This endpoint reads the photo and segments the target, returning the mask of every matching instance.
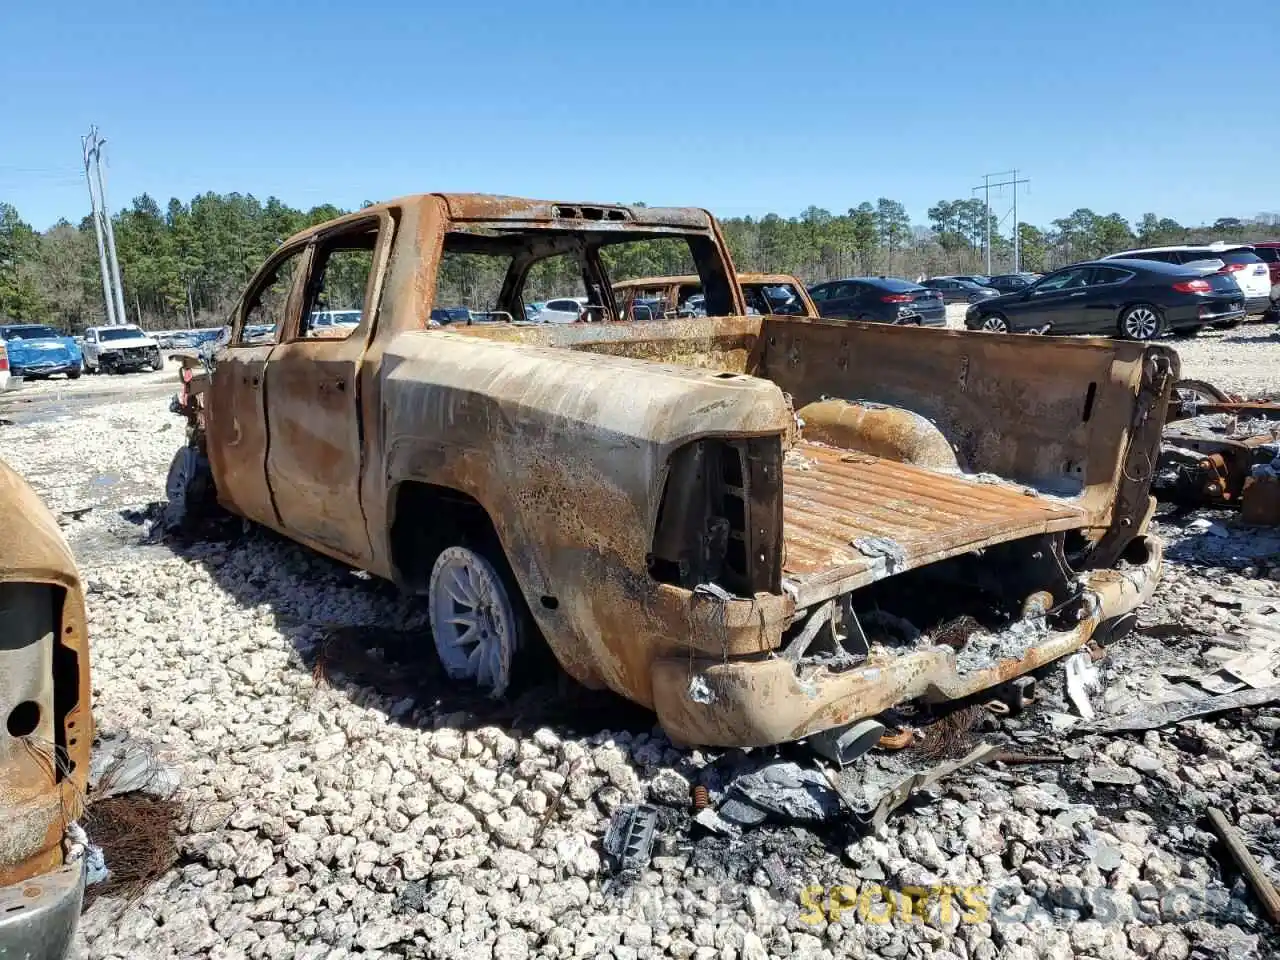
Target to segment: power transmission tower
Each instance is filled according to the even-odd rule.
[[[124,302],[123,292],[111,218],[106,198],[105,185],[101,161],[106,139],[99,136],[97,127],[93,124],[88,135],[82,138],[85,169],[91,198],[107,311],[108,325],[123,325],[127,319]],[[95,178],[97,187],[96,195],[94,188]]]
[[[1020,248],[1016,201],[1017,189],[1020,184],[1029,184],[1029,179],[1018,179],[1018,171],[1014,170],[984,175],[984,184],[973,188],[971,192],[984,191],[986,265],[986,271],[989,276],[992,271],[990,188],[1013,187],[1014,251],[1014,273],[1018,272],[1020,265]],[[1007,180],[992,182],[992,177],[1011,177]]]

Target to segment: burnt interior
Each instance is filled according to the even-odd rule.
[[[691,589],[702,584],[715,584],[734,595],[748,597],[758,592],[776,592],[781,578],[780,536],[781,530],[781,445],[778,437],[745,439],[705,439],[683,446],[671,458],[647,564],[650,575],[659,581]]]
[[[970,635],[979,630],[998,632],[1026,616],[1045,615],[1050,629],[1063,630],[1075,625],[1083,597],[1083,591],[1065,556],[1063,533],[1042,535],[999,544],[891,576],[836,600],[830,615],[806,643],[805,633],[815,610],[805,611],[783,636],[783,652],[799,641],[805,649],[791,651],[793,656],[814,659],[835,659],[837,666],[857,664],[870,645],[904,649],[914,647],[927,637],[930,642],[962,649]]]

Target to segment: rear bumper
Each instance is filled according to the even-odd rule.
[[[654,706],[664,730],[678,742],[714,746],[764,746],[797,739],[878,714],[895,705],[918,698],[940,701],[964,698],[1010,680],[1075,651],[1100,630],[1148,600],[1157,584],[1162,561],[1162,544],[1148,536],[1144,561],[1124,568],[1090,571],[1082,576],[1088,602],[1083,620],[1069,630],[1030,633],[1020,656],[988,661],[976,667],[962,664],[964,652],[944,646],[929,646],[868,660],[854,668],[836,671],[818,664],[796,664],[777,655],[731,658],[672,657],[655,660],[652,669]],[[1017,645],[1002,637],[1001,650]]]
[[[1168,325],[1171,329],[1188,329],[1214,323],[1230,322],[1243,319],[1247,313],[1242,306],[1231,306],[1228,300],[1215,302],[1209,301],[1168,309],[1165,314]],[[1239,303],[1239,297],[1234,302]]]
[[[67,361],[58,363],[40,364],[10,364],[14,375],[27,377],[50,376],[58,374],[63,374],[79,370],[81,366],[80,361]]]
[[[84,888],[83,864],[78,862],[0,889],[0,956],[28,958],[32,960],[61,960],[69,954],[80,914]]]
[[[1257,296],[1247,296],[1245,300],[1245,313],[1251,315],[1261,314],[1267,311],[1271,304],[1271,299],[1269,295],[1261,295]]]

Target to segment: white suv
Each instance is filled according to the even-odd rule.
[[[120,373],[136,370],[148,365],[154,370],[161,370],[164,362],[158,342],[135,325],[117,325],[86,328],[82,350],[85,369],[89,372]]]
[[[1250,244],[1215,243],[1156,247],[1126,251],[1109,255],[1101,259],[1143,259],[1205,267],[1208,271],[1226,274],[1234,278],[1244,294],[1246,315],[1257,315],[1265,312],[1269,305],[1271,284],[1267,265]]]

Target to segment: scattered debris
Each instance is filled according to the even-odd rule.
[[[170,799],[176,791],[179,783],[179,775],[176,768],[157,759],[149,745],[131,739],[126,735],[106,734],[101,737],[90,763],[88,787],[90,796],[98,805],[108,798],[135,793],[145,793],[160,799]]]
[[[564,779],[554,797],[543,814],[534,836],[535,843],[541,839],[547,826],[558,813],[569,785],[574,779],[581,765],[581,757],[572,762],[565,775]]]
[[[692,789],[692,802],[694,811],[700,811],[706,809],[710,804],[710,798],[708,789],[705,785],[697,784]]]
[[[656,808],[648,805],[623,805],[615,811],[604,840],[603,846],[608,856],[610,869],[613,874],[635,874],[648,865],[654,841],[658,813]]]
[[[863,719],[841,727],[831,728],[810,736],[807,740],[809,747],[821,756],[843,766],[856,760],[878,744],[886,733],[884,725],[873,719]]]
[[[736,778],[729,789],[729,800],[718,809],[722,817],[745,827],[761,822],[770,815],[785,821],[811,824],[825,821],[839,814],[840,801],[823,775],[816,770],[803,768],[793,761],[776,760]]]
[[[880,797],[873,807],[866,811],[865,821],[876,831],[883,826],[891,812],[906,802],[912,795],[926,790],[956,771],[988,759],[1000,749],[992,744],[983,743],[962,758],[941,764],[929,770],[917,773],[902,781]],[[840,794],[847,797],[848,791],[843,789]]]
[[[723,818],[713,809],[708,807],[698,812],[693,819],[695,823],[712,833],[724,836],[737,836],[741,831],[739,827]]]
[[[1280,926],[1280,894],[1262,870],[1247,848],[1241,836],[1227,820],[1223,812],[1215,808],[1209,808],[1207,814],[1210,824],[1221,839],[1272,923]]]
[[[98,799],[91,798],[84,819],[86,832],[94,838],[111,872],[106,881],[88,888],[85,897],[87,903],[97,896],[119,896],[129,900],[138,897],[149,884],[163,875],[178,860],[175,839],[184,813],[183,806],[174,799],[162,799],[139,792],[114,794]]]
[[[1222,525],[1206,518],[1198,518],[1187,524],[1187,529],[1193,532],[1203,533],[1220,538],[1225,538],[1230,536],[1230,532]]]
[[[857,538],[851,543],[859,552],[868,557],[885,560],[886,572],[891,575],[897,572],[906,561],[906,552],[902,545],[885,537],[874,536]]]
[[[1086,720],[1093,720],[1096,715],[1089,695],[1102,689],[1101,678],[1092,658],[1088,652],[1080,651],[1067,658],[1065,665],[1066,673],[1066,687],[1069,698],[1082,718]]]
[[[1106,719],[1076,728],[1081,731],[1114,733],[1152,730],[1195,717],[1248,707],[1261,706],[1280,699],[1280,684],[1260,689],[1251,689],[1224,695],[1189,701],[1178,701],[1161,703],[1137,710],[1117,718]]]
[[[71,851],[67,858],[68,862],[83,859],[86,885],[104,882],[110,875],[110,871],[105,861],[105,857],[101,847],[91,842],[83,827],[77,821],[67,825],[67,838],[71,845]]]

